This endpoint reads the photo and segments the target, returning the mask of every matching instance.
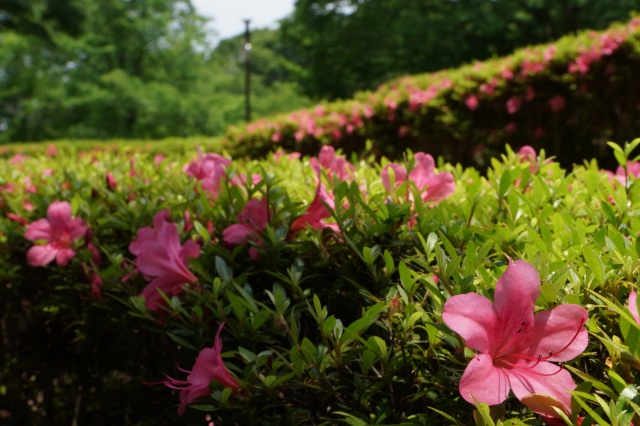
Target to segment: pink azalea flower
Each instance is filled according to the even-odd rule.
[[[113,191],[117,190],[117,182],[114,176],[109,172],[107,172],[106,175],[106,183],[109,190]]]
[[[12,213],[7,213],[7,218],[22,225],[22,226],[26,226],[28,225],[28,221],[24,218],[16,214]]]
[[[325,170],[330,179],[335,175],[341,180],[353,180],[355,169],[353,165],[348,162],[344,156],[337,156],[334,148],[329,145],[324,145],[321,149],[317,157],[310,158],[310,163],[313,169],[317,172]]]
[[[161,163],[166,157],[164,154],[155,154],[153,158],[154,164],[158,167]]]
[[[632,176],[636,178],[640,178],[640,162],[635,162],[627,161],[627,169],[626,173],[624,167],[618,166],[615,174],[610,171],[604,171],[607,175],[610,182],[616,180],[625,186],[627,183],[628,177]]]
[[[496,284],[493,303],[485,297],[474,293],[453,296],[444,304],[443,320],[448,326],[463,337],[468,347],[478,351],[474,359],[470,361],[460,381],[459,388],[462,398],[471,403],[481,402],[491,405],[500,404],[506,399],[510,389],[519,400],[536,412],[552,417],[558,417],[552,405],[570,414],[571,392],[576,386],[567,370],[551,363],[569,361],[583,352],[588,344],[588,335],[584,325],[587,319],[587,311],[581,306],[573,304],[562,304],[551,310],[538,311],[534,314],[535,302],[540,293],[540,279],[536,270],[525,261],[509,261],[509,265]],[[548,396],[543,404],[536,395]]]
[[[137,269],[143,273],[146,279],[151,281],[140,294],[145,297],[145,304],[149,310],[156,310],[163,302],[159,290],[169,297],[177,295],[185,284],[194,282],[198,279],[188,270],[188,259],[200,257],[200,246],[195,242],[190,240],[181,245],[177,225],[168,221],[169,213],[166,209],[157,213],[153,221],[153,228],[145,227],[138,230],[136,240],[129,245],[130,252],[136,256]]]
[[[32,246],[27,253],[27,260],[30,266],[45,266],[55,259],[59,266],[63,266],[67,265],[72,257],[76,255],[72,247],[73,243],[84,236],[87,230],[86,224],[84,220],[79,218],[72,218],[72,213],[70,204],[65,201],[55,201],[47,208],[47,218],[40,219],[30,224],[26,230],[25,237],[31,241],[45,240],[46,244]]]
[[[515,96],[510,98],[509,98],[506,103],[506,107],[509,114],[513,114],[517,112],[520,108],[522,102],[520,98],[519,98]]]
[[[306,212],[292,223],[291,228],[294,231],[299,231],[304,229],[308,226],[314,229],[322,229],[328,227],[335,230],[337,233],[339,230],[338,225],[334,223],[327,223],[323,220],[332,217],[331,213],[327,208],[335,209],[335,200],[327,192],[323,184],[319,184],[316,190],[314,199],[307,209]]]
[[[415,163],[414,167],[408,175],[408,180],[412,181],[421,192],[421,198],[423,202],[432,202],[436,203],[452,195],[455,191],[456,187],[453,181],[453,175],[447,172],[435,173],[435,163],[432,156],[423,152],[419,152],[414,155]],[[388,191],[391,191],[388,170],[390,168],[394,169],[395,176],[396,188],[406,180],[406,171],[403,166],[391,162],[382,172],[381,177],[382,181]],[[412,194],[409,199],[413,199]]]
[[[521,147],[517,154],[520,163],[528,162],[530,165],[530,169],[531,173],[535,173],[538,169],[537,156],[535,149],[530,146],[526,145]]]
[[[474,95],[470,95],[470,96],[466,98],[465,103],[469,110],[473,111],[477,109],[478,105],[478,100],[476,96]]]
[[[198,150],[198,160],[195,160],[183,167],[183,171],[188,175],[193,177],[202,182],[202,187],[216,197],[222,181],[226,176],[226,169],[232,161],[218,154],[203,154]]]
[[[182,415],[188,405],[203,397],[209,396],[211,393],[209,386],[212,381],[219,382],[224,388],[231,388],[234,393],[240,388],[239,382],[230,373],[226,368],[221,357],[222,349],[222,341],[220,334],[225,322],[220,324],[215,337],[213,347],[202,349],[198,355],[191,371],[180,370],[189,373],[186,380],[177,380],[169,376],[164,380],[164,384],[171,389],[180,390],[180,405],[178,409],[178,414]]]
[[[637,295],[635,291],[631,291],[630,295],[629,296],[627,306],[636,322],[640,325],[640,316],[637,308],[636,301],[636,297]]]
[[[566,104],[566,99],[560,95],[556,95],[550,99],[549,104],[552,111],[552,112],[556,112],[560,111],[564,109]]]
[[[239,216],[239,223],[230,226],[223,230],[223,239],[226,243],[234,245],[243,244],[247,243],[250,239],[255,239],[259,240],[259,235],[267,228],[269,221],[269,216],[267,199],[258,200],[257,198],[251,198],[246,204]],[[258,256],[258,252],[253,247],[250,250],[250,257],[255,260]]]

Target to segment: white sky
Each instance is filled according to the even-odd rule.
[[[215,38],[216,41],[244,33],[245,27],[244,19],[251,19],[250,28],[253,29],[269,27],[274,29],[278,20],[283,18],[293,12],[295,0],[191,0],[198,13],[214,20],[209,25],[217,34]]]

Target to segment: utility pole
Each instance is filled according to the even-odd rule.
[[[245,25],[244,48],[245,70],[245,121],[250,123],[251,117],[250,92],[250,51],[252,47],[250,40],[250,19],[244,19]]]

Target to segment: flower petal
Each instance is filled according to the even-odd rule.
[[[429,179],[427,185],[426,192],[423,192],[421,199],[425,202],[438,202],[450,196],[455,192],[456,188],[453,175],[447,172],[441,172]]]
[[[535,307],[535,302],[539,295],[540,291],[540,279],[536,270],[527,262],[520,260],[515,261],[510,261],[509,265],[501,277],[497,281],[494,299],[495,307],[499,316],[509,316],[513,310],[523,310],[532,313]]]
[[[519,349],[522,354],[534,357],[543,356],[549,361],[563,362],[573,359],[584,351],[588,343],[588,333],[584,325],[588,315],[586,309],[580,305],[570,304],[558,305],[554,310],[541,311],[535,314],[533,327],[521,336],[522,341],[527,341],[529,347],[523,350],[521,345]]]
[[[76,253],[75,252],[74,250],[70,248],[65,248],[67,249],[62,249],[58,250],[58,252],[56,256],[56,261],[59,267],[60,266],[65,266],[69,263],[70,259],[74,257]]]
[[[64,228],[68,222],[71,218],[72,213],[70,204],[65,201],[55,201],[50,204],[47,210],[47,216],[52,228]]]
[[[493,346],[493,337],[497,319],[496,313],[493,305],[491,301],[485,297],[474,293],[469,293],[454,296],[448,299],[444,306],[444,311],[442,315],[443,321],[453,330],[462,336],[467,346],[478,351],[485,353],[490,353]]]
[[[512,369],[505,370],[508,374],[512,389],[516,397],[524,403],[529,395],[534,394],[541,394],[551,396],[560,402],[564,407],[565,413],[570,414],[571,410],[571,390],[575,389],[576,385],[573,381],[569,372],[560,366],[547,362],[540,362],[531,367],[531,361],[523,360],[519,360]],[[549,411],[542,414],[550,415]]]
[[[46,219],[39,219],[29,225],[25,232],[25,238],[31,241],[42,240],[50,241],[52,238],[52,232],[50,222]]]
[[[51,262],[56,256],[58,251],[54,248],[48,244],[46,245],[40,245],[34,246],[29,249],[27,253],[27,261],[30,266],[45,266]]]
[[[246,243],[249,238],[254,232],[254,230],[248,226],[243,224],[238,223],[229,226],[223,230],[223,239],[226,243],[235,245],[240,244]]]
[[[528,263],[522,260],[511,261],[502,276],[498,279],[494,296],[494,305],[497,315],[497,326],[495,331],[497,348],[513,347],[513,339],[520,333],[520,329],[531,327],[533,323],[533,314],[535,307],[535,302],[540,292],[540,280],[537,271]],[[508,352],[519,350],[524,345],[520,344]],[[525,346],[529,343],[521,338],[519,339]]]
[[[640,317],[636,303],[636,296],[637,296],[635,291],[631,291],[630,295],[629,295],[627,307],[630,311],[633,317],[638,324],[640,324]]]
[[[508,396],[510,385],[507,375],[503,369],[494,367],[492,356],[485,354],[477,354],[475,358],[469,363],[461,379],[459,386],[460,393],[465,400],[473,404],[480,402],[490,405],[494,405],[502,403]]]

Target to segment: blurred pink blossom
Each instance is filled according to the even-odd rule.
[[[251,240],[255,240],[260,244],[260,234],[265,230],[269,223],[269,218],[268,203],[266,198],[261,199],[253,198],[246,203],[242,212],[239,214],[238,223],[231,225],[223,230],[223,239],[226,243],[234,245],[244,244]],[[258,253],[254,246],[249,251],[250,257],[254,260],[258,258]]]
[[[626,307],[627,306],[636,322],[640,325],[640,317],[637,306],[636,301],[636,299],[637,295],[635,291],[631,291],[628,300]]]
[[[446,172],[435,173],[435,163],[432,156],[421,152],[414,154],[415,164],[408,176],[406,170],[403,166],[393,163],[388,164],[381,173],[381,179],[386,189],[391,192],[407,179],[415,183],[416,187],[421,191],[421,200],[424,202],[432,202],[437,203],[453,194],[456,188],[453,177],[450,173]],[[391,188],[391,184],[389,176],[389,169],[393,169],[395,176],[395,188]],[[413,200],[412,193],[408,197]]]
[[[185,284],[197,282],[197,278],[189,271],[188,266],[189,258],[197,258],[200,254],[200,247],[196,242],[189,240],[181,245],[177,225],[168,221],[170,213],[166,210],[162,210],[155,215],[153,222],[153,227],[144,227],[138,230],[136,240],[129,245],[130,252],[136,256],[137,269],[150,281],[141,294],[145,299],[145,304],[148,309],[155,310],[164,302],[159,290],[169,297],[177,295]]]
[[[466,98],[465,103],[469,110],[473,111],[477,109],[478,105],[478,100],[476,96],[474,95],[470,95],[470,96]]]
[[[517,153],[518,158],[520,163],[528,162],[530,166],[529,166],[531,173],[535,173],[538,169],[537,156],[535,149],[530,146],[526,145],[521,147]]]
[[[615,174],[610,171],[606,170],[605,172],[610,182],[617,181],[626,186],[629,176],[633,176],[635,178],[640,178],[640,162],[634,162],[628,161],[626,166],[627,166],[626,172],[624,167],[620,166],[617,167]]]
[[[35,245],[28,250],[27,255],[27,260],[30,266],[45,266],[55,259],[58,266],[66,266],[75,254],[72,246],[75,241],[83,237],[87,231],[87,227],[85,221],[79,218],[72,218],[72,213],[70,204],[65,201],[55,201],[47,208],[47,218],[40,219],[30,224],[26,229],[25,236],[30,241],[38,241],[42,240],[46,242],[44,245]]]
[[[520,108],[522,102],[520,98],[515,96],[510,98],[509,98],[506,103],[506,107],[509,114],[513,114],[517,112]]]
[[[202,182],[202,187],[213,195],[217,196],[222,181],[226,176],[226,168],[231,164],[231,159],[226,158],[218,154],[207,153],[203,155],[198,148],[198,159],[191,162],[183,167],[183,171],[188,175],[193,177]]]
[[[327,209],[327,205],[330,209],[335,209],[335,202],[332,196],[327,191],[323,183],[319,183],[313,200],[304,214],[294,221],[291,226],[291,230],[296,231],[300,231],[304,229],[308,226],[314,229],[322,229],[328,227],[337,232],[340,231],[336,223],[327,223],[324,219],[332,217],[331,212]]]
[[[107,172],[105,177],[107,188],[112,191],[118,190],[117,189],[117,183],[115,177],[109,172]]]
[[[346,181],[354,180],[355,167],[347,161],[345,157],[336,155],[335,149],[329,145],[324,145],[321,149],[317,157],[310,158],[310,163],[313,169],[317,172],[324,170],[331,180],[335,175],[341,180]]]
[[[566,103],[566,99],[563,97],[559,95],[555,95],[550,99],[549,103],[550,107],[553,112],[557,112],[563,110],[565,107]]]

